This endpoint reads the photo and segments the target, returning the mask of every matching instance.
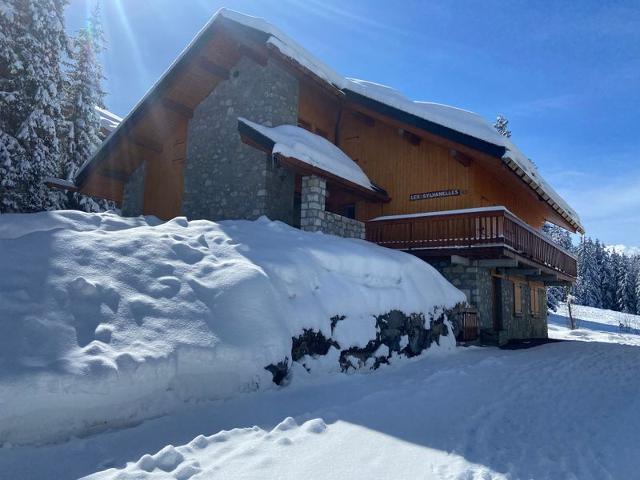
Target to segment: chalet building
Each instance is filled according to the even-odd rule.
[[[300,228],[369,240],[389,248],[405,250],[427,261],[464,292],[474,310],[461,315],[461,339],[468,340],[479,332],[482,342],[502,344],[512,339],[547,337],[545,285],[571,284],[576,278],[576,257],[549,241],[540,231],[546,221],[576,232],[584,232],[578,216],[539,174],[535,166],[518,148],[477,114],[443,105],[411,101],[390,88],[368,82],[344,78],[272,26],[259,19],[223,9],[215,15],[167,71],[105,141],[93,158],[78,172],[73,188],[83,193],[116,201],[125,215],[155,215],[165,220],[182,214],[191,219],[253,219],[265,215]]]

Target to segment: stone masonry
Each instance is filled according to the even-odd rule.
[[[268,155],[242,143],[237,128],[237,118],[242,117],[269,126],[284,124],[297,124],[298,112],[298,84],[296,79],[270,60],[264,67],[244,56],[232,70],[229,79],[221,82],[208,97],[197,106],[188,127],[187,161],[184,172],[184,189],[182,211],[188,218],[216,220],[231,219],[254,219],[262,215],[292,224],[294,211],[295,174],[281,167]]]
[[[121,214],[126,217],[130,217],[142,215],[144,212],[144,193],[145,173],[144,162],[131,174],[124,187]]]
[[[541,295],[542,307],[535,316],[531,305],[530,286],[526,283],[522,283],[522,313],[515,313],[514,304],[514,283],[501,274],[494,280],[492,268],[469,265],[462,265],[454,264],[448,259],[430,261],[443,276],[466,295],[470,305],[474,306],[478,311],[481,333],[481,339],[482,343],[498,344],[502,345],[513,339],[547,338],[546,297]],[[497,332],[494,323],[495,314],[494,309],[494,285],[499,291],[496,299],[499,303],[501,324]]]
[[[514,285],[512,281],[505,279],[501,279],[500,284],[502,289],[501,293],[502,297],[502,327],[499,333],[498,343],[502,344],[511,339],[548,338],[546,298],[546,293],[541,297],[542,306],[539,310],[539,314],[534,316],[531,304],[530,284],[522,284],[522,295],[521,293],[522,307],[522,313],[515,313],[514,308]]]
[[[343,237],[365,239],[365,228],[364,223],[359,221],[336,214],[325,210],[326,194],[326,179],[311,175],[302,177],[301,198],[301,229],[307,231],[318,231]]]
[[[481,329],[493,329],[493,306],[491,269],[475,266],[467,266],[454,264],[448,260],[438,260],[431,263],[445,278],[465,294],[470,304],[474,306],[478,311],[480,325]]]

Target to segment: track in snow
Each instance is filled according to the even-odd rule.
[[[0,449],[0,472],[8,478],[75,478],[112,467],[125,470],[108,470],[91,478],[225,478],[433,478],[456,479],[529,478],[572,478],[587,479],[632,478],[640,467],[636,449],[640,438],[638,348],[625,345],[578,342],[563,342],[519,351],[505,351],[489,348],[462,349],[457,355],[427,357],[404,365],[387,367],[372,374],[331,376],[311,383],[296,382],[281,390],[248,395],[231,401],[195,406],[180,414],[148,421],[138,426],[52,446]]]

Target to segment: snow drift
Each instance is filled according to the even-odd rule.
[[[366,242],[301,231],[267,219],[215,223],[177,218],[164,224],[153,217],[126,219],[113,214],[88,214],[70,211],[0,216],[0,365],[0,442],[17,443],[44,442],[111,427],[170,412],[182,402],[222,398],[275,385],[266,366],[291,362],[292,338],[308,330],[337,340],[341,349],[362,347],[377,334],[374,317],[395,311],[432,317],[464,300],[464,296],[429,265],[409,255],[385,249]],[[455,346],[453,335],[443,336],[437,348],[446,349]],[[336,369],[326,360],[313,365]]]

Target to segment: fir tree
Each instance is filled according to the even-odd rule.
[[[637,257],[631,257],[623,256],[625,268],[625,270],[621,286],[621,296],[619,300],[620,309],[622,312],[635,314],[637,311],[638,300],[636,291],[638,282],[638,261]]]
[[[502,135],[506,137],[511,137],[511,132],[508,128],[508,125],[509,121],[502,115],[498,115],[494,124],[494,128]]]
[[[0,151],[0,212],[17,211],[21,203],[17,190],[20,183],[20,178],[27,168],[26,154],[16,137],[22,114],[19,78],[24,69],[24,65],[19,59],[16,39],[18,30],[17,17],[17,11],[13,2],[7,2],[0,10]]]
[[[594,289],[598,292],[598,304],[593,306],[600,308],[606,308],[604,303],[607,303],[607,284],[609,280],[607,276],[608,265],[608,256],[604,245],[597,238],[593,245],[593,252],[596,272]]]
[[[583,238],[578,248],[578,277],[574,288],[576,300],[576,303],[583,305],[597,307],[601,304],[601,291],[599,287],[599,274],[596,259],[594,242],[589,238]]]
[[[99,4],[96,3],[86,27],[80,30],[71,41],[71,58],[65,90],[64,105],[66,120],[64,151],[60,168],[60,177],[69,180],[73,180],[80,167],[88,160],[101,143],[99,136],[100,118],[95,106],[104,107],[104,92],[102,88],[103,72],[98,58],[105,47],[105,43],[100,18]],[[99,211],[108,208],[108,202],[95,200],[82,195],[68,193],[65,208],[81,209],[87,211]]]
[[[62,114],[60,95],[62,85],[61,56],[67,52],[67,42],[64,26],[64,9],[67,0],[4,0],[0,15],[0,25],[2,29],[0,40],[0,69],[2,76],[0,107],[2,118],[0,125],[0,162],[3,174],[0,207],[4,211],[35,211],[57,207],[59,196],[43,185],[43,178],[57,174],[60,153],[60,144],[58,135],[61,130]]]
[[[618,310],[619,301],[618,300],[620,288],[620,284],[624,275],[624,268],[621,255],[614,250],[608,255],[607,269],[606,273],[608,277],[607,283],[606,298],[604,308],[612,310]]]

